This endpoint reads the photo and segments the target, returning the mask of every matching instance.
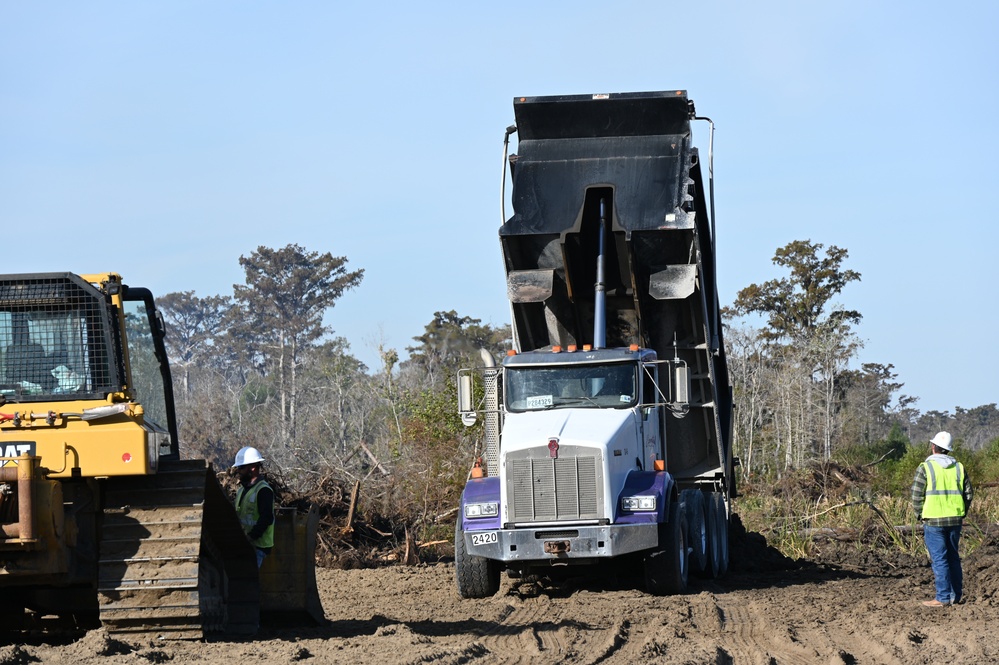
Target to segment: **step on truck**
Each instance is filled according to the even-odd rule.
[[[690,570],[708,577],[723,576],[728,566],[729,501],[735,494],[731,440],[732,395],[727,371],[716,284],[710,138],[707,182],[703,179],[699,152],[692,144],[692,121],[703,120],[711,138],[714,123],[697,115],[685,91],[514,98],[515,123],[504,137],[504,191],[509,167],[513,215],[507,218],[503,191],[500,236],[512,316],[513,348],[499,365],[485,352],[483,366],[458,372],[458,409],[466,426],[484,420],[483,456],[473,464],[461,500],[455,533],[456,582],[460,597],[488,597],[498,590],[503,569],[512,575],[553,574],[558,568],[630,557],[641,561],[647,590],[652,594],[684,593]],[[512,134],[517,134],[516,154],[506,155]]]

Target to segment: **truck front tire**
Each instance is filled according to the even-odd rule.
[[[500,568],[499,563],[490,559],[469,554],[466,550],[461,524],[461,518],[456,523],[454,544],[457,591],[462,598],[483,598],[492,596],[498,591],[500,584]]]
[[[688,577],[688,558],[686,512],[682,504],[677,500],[673,500],[670,506],[668,516],[670,521],[659,524],[659,543],[656,549],[646,555],[644,564],[647,591],[654,595],[682,594],[686,592]]]

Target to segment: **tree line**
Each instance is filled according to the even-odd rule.
[[[345,293],[362,285],[365,271],[348,269],[348,259],[291,244],[278,250],[264,247],[238,259],[246,278],[228,294],[201,297],[192,291],[170,293],[157,300],[168,330],[167,341],[173,374],[183,455],[206,458],[225,469],[239,446],[258,446],[290,485],[308,488],[332,473],[348,482],[363,481],[383,514],[406,515],[410,522],[429,530],[454,507],[472,461],[481,452],[480,429],[462,427],[456,412],[456,371],[480,363],[480,348],[501,357],[511,345],[510,326],[494,327],[453,311],[437,312],[401,357],[399,349],[379,347],[379,367],[368,367],[351,354],[349,340],[334,335],[323,320]],[[853,367],[862,344],[854,330],[862,314],[834,303],[845,286],[860,279],[860,274],[845,267],[847,250],[797,240],[777,250],[774,260],[787,276],[743,288],[724,313],[727,351],[735,398],[734,443],[743,475],[769,475],[829,458],[840,448],[895,440],[921,441],[939,429],[949,429],[969,447],[977,448],[999,436],[999,412],[994,404],[954,412],[919,412],[890,364],[867,363]]]
[[[306,492],[331,474],[346,482],[364,481],[366,495],[382,515],[404,515],[409,523],[429,528],[454,505],[477,450],[476,434],[465,430],[456,416],[455,372],[484,348],[499,356],[510,346],[509,326],[495,328],[453,311],[437,312],[401,358],[401,350],[379,347],[379,367],[368,367],[351,353],[349,341],[333,334],[323,320],[345,293],[362,285],[364,270],[349,268],[347,259],[293,245],[278,249],[263,247],[238,259],[246,278],[231,294],[200,296],[192,291],[170,293],[156,300],[165,322],[183,457],[209,459],[219,468],[227,468],[236,449],[249,444],[263,450],[270,472],[279,472],[287,485]]]
[[[828,461],[841,449],[892,442],[898,443],[897,455],[903,455],[905,443],[923,444],[939,430],[950,430],[965,447],[976,451],[999,436],[999,411],[994,403],[969,409],[957,407],[954,413],[934,411],[922,413],[916,408],[918,397],[905,394],[892,364],[869,362],[854,366],[863,344],[854,329],[862,319],[861,313],[835,302],[846,285],[860,281],[861,274],[845,267],[848,250],[806,240],[794,241],[776,250],[772,261],[787,274],[760,284],[752,284],[739,291],[733,304],[723,310],[727,335],[727,350],[735,398],[734,445],[744,476],[777,474],[817,461]]]

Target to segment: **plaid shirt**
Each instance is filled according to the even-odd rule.
[[[925,490],[927,481],[924,464],[920,464],[917,470],[911,490],[911,500],[916,516],[920,518],[925,500]],[[958,515],[951,517],[929,518],[922,521],[931,526],[957,526],[962,524],[964,518]],[[973,497],[973,489],[965,469],[962,492],[965,506],[965,513],[967,516]]]

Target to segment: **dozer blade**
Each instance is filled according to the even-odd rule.
[[[208,632],[255,633],[259,619],[259,580],[254,550],[245,537],[232,506],[218,482],[212,467],[203,460],[162,462],[155,476],[113,478],[105,481],[106,488],[100,546],[98,593],[100,619],[109,632],[177,639],[200,639]]]
[[[312,506],[307,512],[303,513],[294,508],[278,508],[275,525],[275,543],[270,555],[266,557],[260,570],[261,610],[263,621],[269,625],[320,625],[326,622],[316,583],[315,570],[316,535],[318,524],[318,513]]]

